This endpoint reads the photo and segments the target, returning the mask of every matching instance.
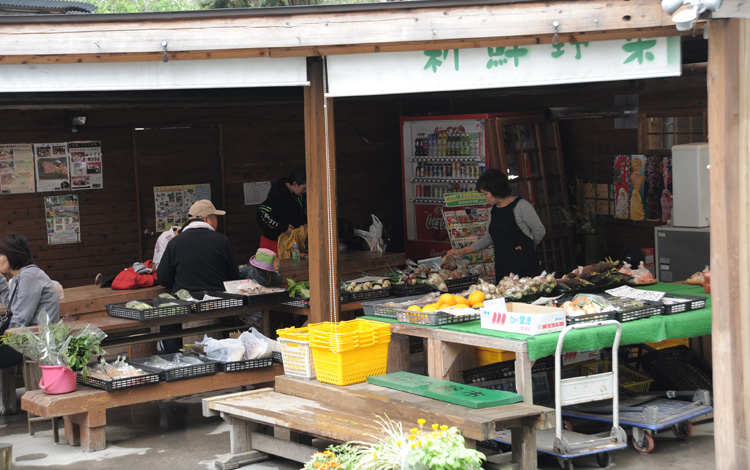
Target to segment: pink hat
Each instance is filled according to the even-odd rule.
[[[263,248],[259,248],[254,256],[250,258],[249,263],[257,268],[262,269],[268,271],[276,271],[274,263],[276,257],[276,253],[269,249]]]

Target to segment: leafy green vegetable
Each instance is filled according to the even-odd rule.
[[[127,308],[139,310],[151,309],[154,308],[152,305],[139,301],[135,300],[131,301],[130,301],[124,306]]]
[[[168,293],[163,293],[158,295],[158,298],[173,299],[175,299],[178,298]]]
[[[173,294],[179,299],[182,300],[188,300],[192,297],[189,291],[185,289],[182,289]]]
[[[286,279],[289,287],[289,296],[292,297],[306,298],[310,298],[309,281],[304,281],[296,282],[291,279]]]

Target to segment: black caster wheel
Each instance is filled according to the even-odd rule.
[[[675,436],[680,439],[686,440],[692,436],[693,432],[693,424],[689,421],[683,421],[685,422],[678,423],[672,426],[672,430]]]
[[[604,452],[602,453],[596,454],[596,459],[597,463],[601,468],[605,468],[609,466],[611,462],[611,458],[609,453],[608,452]]]
[[[654,449],[655,445],[653,437],[647,433],[643,433],[643,439],[639,442],[634,436],[632,441],[634,447],[639,453],[646,454],[651,453]]]
[[[562,423],[562,429],[570,431],[573,431],[573,427],[572,423],[568,420],[566,420],[564,419]]]
[[[572,461],[573,460],[558,458],[558,462],[560,470],[574,470],[574,467]]]

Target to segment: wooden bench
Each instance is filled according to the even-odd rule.
[[[284,373],[281,365],[275,363],[272,367],[212,375],[123,389],[110,392],[81,385],[73,392],[60,395],[49,395],[41,390],[26,392],[21,399],[21,408],[35,415],[47,418],[62,417],[64,421],[66,443],[72,445],[80,445],[85,452],[92,452],[104,449],[106,445],[105,427],[106,423],[106,411],[111,408],[151,402],[237,387],[270,382],[278,375]]]
[[[231,426],[230,439],[231,453],[221,457],[215,462],[218,469],[230,469],[265,458],[263,452],[304,463],[317,449],[311,446],[313,436],[340,442],[355,441],[372,441],[371,435],[381,434],[375,417],[386,415],[393,420],[402,421],[406,429],[417,426],[417,419],[424,418],[429,423],[438,423],[458,427],[466,439],[467,447],[474,447],[477,442],[494,438],[497,431],[511,428],[513,439],[512,459],[524,469],[536,469],[536,429],[551,429],[554,425],[554,409],[523,403],[480,409],[472,409],[408,393],[364,383],[340,387],[288,376],[278,376],[273,389],[263,389],[203,399],[203,416],[220,416]],[[261,425],[273,426],[273,435],[261,432]]]

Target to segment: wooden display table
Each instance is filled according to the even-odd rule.
[[[387,252],[382,255],[378,255],[368,251],[349,251],[338,254],[338,261],[337,265],[339,274],[344,280],[362,277],[362,273],[379,274],[387,272],[391,269],[405,264],[406,258],[405,253],[389,253]],[[290,259],[280,259],[279,273],[284,281],[288,278],[297,281],[302,281],[310,279],[309,274],[309,259],[302,259],[296,264]]]
[[[363,383],[341,387],[288,376],[278,376],[274,389],[264,389],[203,399],[203,416],[219,415],[233,427],[230,434],[231,453],[217,460],[216,468],[229,469],[262,458],[264,452],[300,462],[306,461],[317,449],[311,447],[311,437],[322,437],[340,442],[353,441],[372,442],[372,436],[380,433],[376,418],[385,414],[391,419],[403,422],[406,428],[416,427],[418,419],[423,418],[429,423],[438,423],[457,427],[466,439],[467,447],[474,447],[476,442],[493,438],[498,430],[511,429],[513,437],[513,459],[525,469],[536,469],[536,429],[551,429],[554,425],[554,409],[523,403],[480,409],[472,409],[400,391]],[[259,427],[264,424],[275,427],[273,436],[261,433]]]
[[[128,388],[110,392],[81,385],[73,392],[60,395],[48,395],[42,390],[36,390],[25,393],[20,401],[22,409],[39,416],[47,418],[62,416],[64,420],[66,441],[71,445],[80,445],[85,452],[92,452],[104,449],[106,445],[105,427],[107,409],[174,398],[207,392],[273,381],[274,377],[283,373],[283,367],[277,363],[270,367],[227,373],[220,372],[214,375]]]

